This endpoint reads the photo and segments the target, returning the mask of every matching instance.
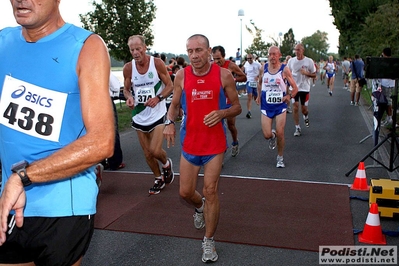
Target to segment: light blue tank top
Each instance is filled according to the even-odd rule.
[[[66,24],[58,30],[34,43],[27,43],[22,35],[21,27],[6,28],[0,31],[0,137],[0,153],[2,165],[3,185],[11,174],[11,165],[22,160],[26,160],[30,163],[46,157],[86,134],[86,130],[82,118],[80,99],[80,93],[76,71],[77,61],[84,42],[92,33],[70,24]],[[55,182],[36,184],[26,187],[27,202],[24,213],[25,217],[37,216],[54,217],[95,214],[96,210],[96,202],[98,190],[95,180],[94,166],[77,175]]]

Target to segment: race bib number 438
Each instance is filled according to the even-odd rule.
[[[7,75],[4,81],[0,104],[0,124],[31,136],[50,141],[58,141],[59,139],[64,112],[67,98],[67,94],[46,89],[14,78]]]

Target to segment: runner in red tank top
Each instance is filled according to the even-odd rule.
[[[185,112],[181,131],[182,153],[180,164],[180,196],[190,204],[195,206],[194,225],[197,229],[205,228],[205,234],[202,245],[203,249],[202,262],[214,261],[218,259],[213,238],[219,221],[220,205],[218,195],[218,185],[226,144],[225,130],[223,126],[223,119],[227,117],[234,117],[241,113],[241,107],[239,103],[234,81],[231,71],[210,63],[211,49],[207,37],[198,34],[190,37],[186,44],[191,67],[179,71],[176,75],[174,85],[174,95],[167,116],[170,121],[164,130],[164,135],[167,140],[167,146],[174,145],[176,129],[173,122],[176,118],[181,104]],[[204,178],[203,197],[196,189],[198,176],[201,166],[204,168]],[[224,94],[231,100],[231,108],[224,109],[225,99]]]
[[[232,73],[234,77],[236,82],[246,82],[247,79],[245,74],[240,68],[240,67],[233,62],[229,60],[225,60],[225,51],[224,47],[220,46],[216,46],[212,48],[212,56],[215,64],[217,64],[223,68],[229,69],[231,73]],[[227,117],[227,125],[232,137],[232,148],[231,153],[232,157],[236,157],[239,153],[238,132],[235,123],[236,117]],[[230,101],[226,96],[226,108],[230,108]]]

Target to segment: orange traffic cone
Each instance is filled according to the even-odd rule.
[[[364,162],[360,162],[358,168],[355,179],[351,187],[352,190],[358,190],[367,191],[369,190],[369,186],[367,184],[366,174],[364,164]]]
[[[386,240],[385,235],[382,234],[382,229],[381,229],[379,216],[378,207],[377,203],[372,203],[370,209],[364,228],[362,233],[360,233],[358,238],[359,242],[363,243],[376,244],[386,244]]]

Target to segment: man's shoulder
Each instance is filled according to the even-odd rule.
[[[78,40],[85,41],[89,36],[94,34],[94,33],[90,31],[69,23],[64,23],[66,24],[62,27],[65,27],[65,32],[72,35]]]
[[[128,62],[124,64],[123,68],[127,67],[131,67],[132,65],[132,61],[128,61]]]
[[[128,61],[130,62],[125,63],[125,65],[124,65],[122,70],[125,77],[127,73],[131,73],[132,69],[132,61]]]
[[[296,63],[300,61],[298,59],[295,55],[295,57],[293,57],[289,60],[287,64],[290,64],[291,65]]]
[[[309,63],[310,62],[312,64],[314,64],[313,59],[310,58],[305,56],[304,59],[305,60],[307,60],[305,61]]]
[[[16,32],[20,32],[22,27],[21,26],[17,26],[15,27],[8,27],[1,29],[0,30],[0,35],[4,36],[8,34]]]

